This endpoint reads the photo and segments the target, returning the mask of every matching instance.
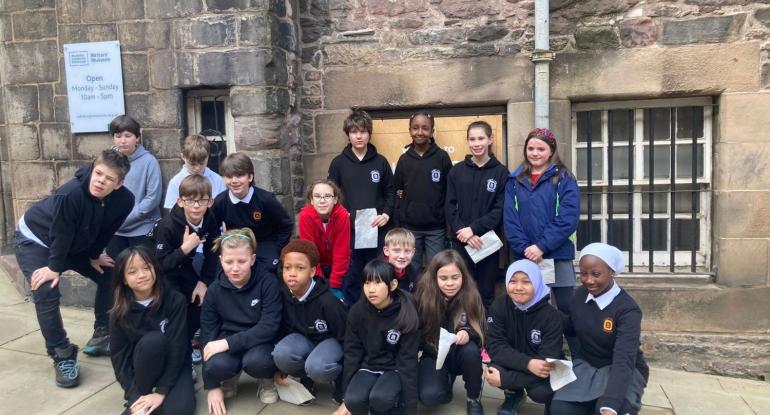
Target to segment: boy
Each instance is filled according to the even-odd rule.
[[[179,196],[169,215],[158,221],[152,233],[155,243],[157,258],[161,265],[167,285],[183,294],[190,304],[187,308],[187,317],[188,335],[191,340],[200,326],[200,311],[208,285],[213,281],[217,272],[218,259],[216,254],[212,252],[213,240],[220,235],[219,224],[209,210],[213,203],[211,196],[211,184],[208,179],[200,175],[189,175],[181,181],[179,188]],[[193,363],[198,364],[201,360],[200,350],[196,349],[193,352]]]
[[[225,229],[234,229],[248,227],[254,232],[257,243],[256,251],[257,259],[264,263],[268,270],[275,272],[281,249],[288,243],[293,231],[293,223],[291,218],[274,194],[253,185],[254,175],[254,169],[252,161],[246,154],[238,152],[228,155],[222,163],[220,169],[229,192],[224,192],[216,197],[213,207],[214,215],[218,223],[224,222]]]
[[[77,171],[74,178],[62,186],[52,195],[36,203],[20,218],[14,237],[14,250],[21,270],[31,287],[37,317],[49,356],[54,360],[56,385],[62,387],[74,387],[80,382],[77,361],[78,346],[69,342],[60,313],[60,294],[58,285],[61,273],[71,269],[94,281],[97,285],[94,308],[95,320],[95,336],[108,330],[108,311],[112,305],[111,278],[104,274],[103,267],[113,267],[114,261],[102,251],[129,214],[134,204],[134,198],[130,191],[122,185],[130,167],[129,160],[124,154],[111,150],[104,150],[92,164]]]
[[[386,235],[384,239],[383,253],[384,257],[390,264],[394,266],[399,285],[399,288],[409,292],[413,292],[417,281],[418,271],[416,267],[411,263],[415,252],[415,237],[409,230],[402,228],[392,228]]]
[[[170,180],[168,184],[166,197],[163,206],[164,209],[170,209],[177,204],[180,184],[184,178],[190,175],[201,175],[210,181],[212,190],[211,195],[214,198],[227,189],[221,176],[207,167],[209,155],[209,143],[207,139],[200,135],[189,135],[184,140],[180,156],[184,164],[179,172]]]
[[[328,178],[338,184],[345,196],[343,204],[350,214],[351,248],[352,252],[348,273],[344,279],[344,297],[351,304],[355,303],[360,295],[362,270],[367,263],[379,255],[385,228],[393,214],[394,202],[393,174],[389,163],[382,155],[378,154],[376,147],[369,143],[372,131],[372,118],[364,111],[355,110],[344,120],[343,129],[349,140],[349,144],[331,162],[328,173]],[[375,208],[378,214],[369,226],[384,228],[378,235],[378,247],[367,249],[355,249],[355,219],[357,209]]]

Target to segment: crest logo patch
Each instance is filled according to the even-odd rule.
[[[262,217],[262,212],[260,211],[256,211],[252,213],[252,216],[253,220],[257,221],[261,221]]]
[[[614,320],[610,317],[605,317],[602,324],[602,330],[606,333],[610,334],[613,332],[614,326]]]
[[[495,192],[496,190],[497,185],[497,181],[494,179],[488,179],[487,181],[486,190],[489,192]]]
[[[370,173],[372,183],[379,183],[380,181],[380,172],[377,170],[372,170]]]
[[[400,332],[395,329],[391,329],[387,332],[386,336],[386,340],[389,344],[393,345],[397,344],[400,338]]]
[[[437,183],[440,182],[441,178],[441,171],[438,169],[434,169],[431,171],[431,175],[432,181]]]
[[[315,330],[320,333],[325,333],[328,331],[328,327],[326,321],[321,319],[317,319],[314,323]]]
[[[537,329],[532,329],[530,333],[530,340],[532,344],[536,344],[537,345],[541,344],[542,340],[541,335],[541,331]]]

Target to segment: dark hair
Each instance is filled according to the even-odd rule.
[[[155,282],[151,294],[153,300],[149,306],[150,310],[155,311],[160,307],[162,299],[163,287],[161,280],[162,267],[150,250],[142,246],[135,246],[123,250],[116,258],[113,272],[114,276],[112,284],[113,296],[113,306],[109,312],[114,320],[120,324],[122,324],[131,304],[135,300],[133,292],[129,286],[125,283],[125,275],[128,265],[134,257],[138,257],[150,266],[155,277]]]
[[[229,177],[245,175],[254,175],[254,168],[253,163],[249,157],[245,153],[239,152],[234,152],[236,153],[229,154],[222,162],[220,166],[220,172],[223,177]],[[251,183],[253,184],[253,178]]]
[[[538,139],[546,143],[552,151],[550,162],[559,168],[561,174],[566,174],[570,177],[574,177],[571,172],[561,160],[558,154],[556,140],[552,133],[548,129],[536,128],[529,132],[525,140],[523,148],[523,160],[521,164],[523,167],[517,177],[520,180],[528,179],[531,177],[532,167],[527,158],[527,148],[528,142],[532,139]],[[552,179],[556,184],[558,181],[558,175],[554,175]]]
[[[116,117],[111,121],[108,127],[109,133],[111,136],[122,132],[127,131],[133,134],[138,137],[141,137],[141,127],[139,123],[133,118],[129,116],[124,114]]]
[[[193,196],[205,196],[212,197],[212,186],[209,179],[200,175],[193,175],[191,174],[182,180],[179,186],[179,198]]]
[[[483,345],[484,339],[484,330],[486,323],[484,306],[474,279],[470,273],[461,255],[456,250],[448,249],[439,252],[431,260],[425,272],[418,281],[414,297],[416,299],[421,326],[422,336],[425,342],[435,347],[438,343],[440,329],[446,316],[450,316],[455,329],[459,328],[461,316],[464,312],[469,326],[478,333]],[[462,276],[462,285],[453,299],[447,303],[438,285],[437,280],[438,270],[450,264],[456,265]]]
[[[396,280],[396,272],[393,266],[382,259],[375,259],[366,264],[363,270],[363,278],[362,286],[369,282],[381,282],[387,285],[389,290],[389,295],[395,301],[399,301],[400,305],[400,309],[396,319],[395,328],[402,332],[402,334],[409,333],[418,329],[419,323],[419,318],[417,312],[410,295],[406,292],[398,288],[391,291],[390,288],[393,281]],[[365,295],[362,294],[359,301],[368,301]]]
[[[309,203],[311,201],[313,192],[316,185],[323,184],[327,185],[333,189],[334,196],[338,197],[337,198],[337,204],[343,204],[343,197],[342,192],[338,185],[334,181],[330,179],[321,179],[315,181],[308,186],[306,192],[306,199]]]
[[[425,117],[430,121],[432,130],[434,127],[435,129],[435,122],[434,117],[432,114],[425,110],[418,110],[409,117],[409,125],[411,129],[411,127],[413,119],[418,116],[423,116]]]
[[[371,136],[373,129],[373,125],[371,116],[365,111],[361,110],[353,110],[348,116],[345,120],[343,124],[343,132],[347,135],[354,129],[361,131],[367,131]]]
[[[479,128],[483,130],[487,137],[492,137],[493,133],[493,130],[490,124],[485,121],[479,120],[471,123],[468,127],[466,131],[466,140],[469,136],[470,130],[474,128]],[[492,146],[491,143],[488,147],[488,155],[493,157]]]
[[[282,262],[286,254],[291,253],[300,253],[305,255],[309,260],[311,267],[316,267],[320,260],[320,254],[314,243],[310,241],[302,239],[293,239],[280,251],[280,258]]]
[[[99,164],[104,165],[114,170],[118,177],[118,179],[122,181],[128,173],[130,169],[130,162],[127,156],[116,150],[111,149],[107,149],[102,151],[100,155],[96,159],[93,164],[95,166]]]

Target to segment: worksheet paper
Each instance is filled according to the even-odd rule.
[[[354,249],[358,249],[377,248],[378,236],[378,227],[372,227],[371,224],[377,215],[377,210],[374,208],[356,210],[355,227],[355,234]]]
[[[276,387],[280,400],[297,405],[300,405],[314,399],[314,397],[302,384],[291,377],[286,377],[287,386],[276,384]]]
[[[436,365],[436,370],[440,370],[443,366],[447,355],[451,347],[455,342],[457,337],[455,334],[448,332],[446,329],[442,328],[440,330],[440,336],[438,344],[437,356]]]
[[[489,231],[481,236],[482,244],[482,248],[478,250],[475,249],[468,244],[464,247],[475,264],[502,248],[503,243],[494,231]]]
[[[553,391],[556,391],[577,379],[576,376],[572,370],[572,361],[568,360],[562,360],[550,358],[547,358],[546,361],[555,365],[554,369],[551,370],[550,375],[550,384]]]
[[[555,271],[555,264],[553,259],[543,259],[537,264],[541,270],[542,277],[544,284],[551,284],[556,282]]]

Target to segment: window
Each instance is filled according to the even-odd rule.
[[[187,126],[189,134],[200,134],[208,138],[210,142],[210,156],[207,167],[218,173],[220,163],[229,152],[236,152],[233,131],[233,118],[230,111],[228,90],[193,90],[187,92]]]
[[[691,98],[676,100],[657,100],[604,104],[577,104],[573,106],[572,121],[573,156],[575,171],[581,191],[581,214],[577,234],[577,250],[591,242],[602,241],[616,246],[626,253],[630,272],[706,272],[710,263],[710,194],[712,124],[714,109],[711,98]]]

